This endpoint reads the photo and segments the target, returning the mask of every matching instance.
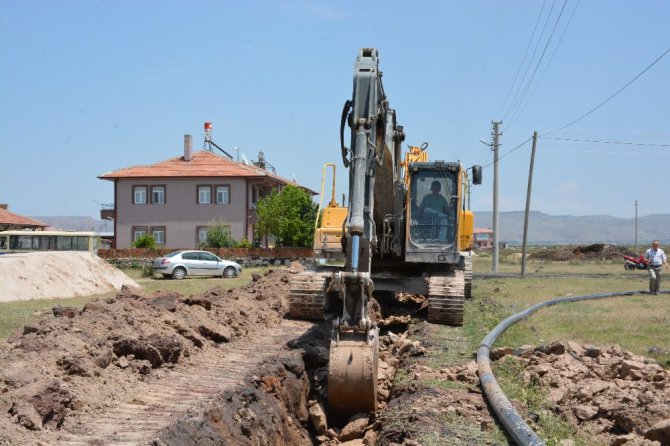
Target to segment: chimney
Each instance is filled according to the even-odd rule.
[[[192,157],[192,139],[191,135],[186,134],[188,135],[184,135],[184,155],[183,157],[184,161],[191,161]]]
[[[0,209],[8,210],[8,204],[0,204]]]

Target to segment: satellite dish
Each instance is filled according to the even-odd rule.
[[[250,164],[248,160],[244,154],[240,155],[242,156],[242,160],[243,164],[247,165],[251,165]]]

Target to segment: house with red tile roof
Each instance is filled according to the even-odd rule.
[[[142,235],[152,235],[158,245],[168,248],[181,249],[195,249],[206,239],[207,225],[215,219],[222,220],[229,225],[232,237],[237,240],[243,239],[254,240],[254,227],[257,222],[255,206],[258,199],[268,195],[275,189],[280,189],[287,185],[294,185],[314,194],[316,193],[258,166],[241,163],[206,150],[192,152],[190,135],[185,135],[184,155],[149,165],[127,167],[103,174],[97,178],[114,182],[114,209],[111,217],[114,221],[115,248],[121,249],[131,247],[133,242]]]
[[[493,230],[490,228],[474,228],[474,247],[477,249],[489,249],[493,247]]]
[[[25,229],[34,230],[43,230],[50,225],[40,221],[19,215],[8,211],[8,206],[5,204],[0,204],[0,231],[11,230],[21,230]]]

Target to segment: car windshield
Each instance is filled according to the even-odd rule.
[[[170,253],[166,255],[165,256],[165,257],[170,258],[175,256],[181,253],[181,251],[177,251],[175,252]]]

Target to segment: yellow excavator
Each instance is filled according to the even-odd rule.
[[[289,312],[292,317],[303,319],[324,319],[335,314],[331,336],[328,384],[328,407],[331,418],[344,420],[357,413],[375,411],[377,407],[377,371],[379,330],[367,311],[374,291],[402,292],[425,295],[428,301],[428,321],[436,323],[463,325],[464,300],[469,293],[472,274],[469,252],[473,241],[473,214],[465,206],[470,170],[473,184],[481,184],[481,165],[464,170],[459,162],[429,161],[426,144],[410,147],[403,157],[401,146],[405,136],[402,126],[397,125],[395,109],[391,109],[383,87],[377,49],[362,48],[356,58],[352,99],[345,102],[340,125],[341,156],[344,166],[349,169],[349,190],[347,206],[339,206],[335,199],[334,183],[331,201],[323,210],[315,232],[314,245],[317,256],[323,259],[342,258],[344,267],[323,266],[294,275],[290,285]],[[350,127],[350,148],[345,145],[345,128]]]

